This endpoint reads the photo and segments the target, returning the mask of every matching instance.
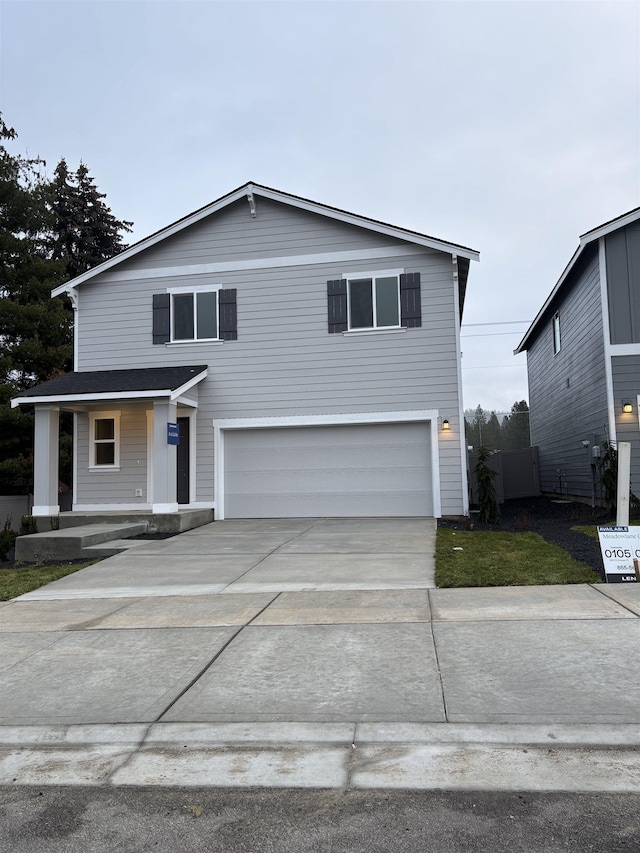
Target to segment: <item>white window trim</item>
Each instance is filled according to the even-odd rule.
[[[223,287],[222,283],[213,285],[198,285],[166,288],[166,292],[171,295],[170,306],[170,338],[169,345],[188,345],[206,343],[218,343],[223,341],[219,336],[220,332],[220,310],[218,294]],[[180,295],[193,294],[194,296],[199,293],[216,293],[216,323],[218,336],[214,338],[186,338],[182,339],[174,338],[174,319],[173,296]],[[193,307],[194,335],[197,330],[197,298],[193,299]]]
[[[400,277],[404,272],[404,268],[400,269],[384,270],[342,273],[342,278],[346,280],[347,296],[347,321],[348,327],[347,332],[352,333],[401,329]],[[369,327],[351,327],[351,320],[350,289],[350,282],[362,279],[372,279],[372,293],[373,325]],[[377,326],[377,309],[375,292],[376,290],[375,280],[387,277],[396,277],[398,282],[397,292],[398,324],[387,326]]]
[[[95,470],[116,471],[120,471],[120,425],[121,411],[93,411],[89,413],[89,470]],[[96,441],[94,437],[94,427],[95,421],[102,419],[113,419],[114,423],[114,465],[99,465],[95,463],[95,449]]]

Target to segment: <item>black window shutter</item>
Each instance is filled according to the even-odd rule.
[[[347,283],[345,279],[331,280],[327,282],[328,314],[328,329],[329,333],[338,333],[346,331],[348,327],[347,320]]]
[[[223,340],[237,340],[237,288],[218,290],[219,322],[219,337]]]
[[[153,344],[163,344],[170,341],[170,294],[167,293],[153,294],[153,307],[152,311],[153,317]]]
[[[421,326],[421,305],[420,272],[400,274],[401,325],[411,328]]]

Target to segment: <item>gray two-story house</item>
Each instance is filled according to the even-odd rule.
[[[582,235],[576,251],[515,352],[527,351],[531,437],[532,444],[538,446],[540,486],[543,492],[597,501],[601,497],[597,461],[604,442],[629,441],[632,446],[632,491],[640,492],[640,209],[639,207]]]
[[[61,409],[74,413],[73,510],[176,512],[180,507],[214,508],[216,518],[322,516],[432,516],[465,514],[468,510],[466,461],[461,394],[460,325],[470,261],[479,257],[472,249],[350,213],[250,182],[54,290],[53,295],[69,294],[75,311],[74,371],[23,393],[13,403],[35,406],[35,516],[57,515],[58,416]]]

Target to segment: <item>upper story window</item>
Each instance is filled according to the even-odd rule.
[[[398,327],[400,323],[400,298],[399,275],[384,275],[378,276],[351,278],[347,279],[347,288],[349,329],[360,329]]]
[[[554,355],[560,351],[561,347],[560,319],[559,313],[556,313],[553,318],[552,328],[553,330],[553,347]]]
[[[346,274],[342,278],[327,281],[328,333],[333,334],[354,331],[396,329],[421,327],[422,321],[420,271],[406,273],[402,270],[382,270],[373,272]]]
[[[218,306],[217,291],[176,292],[171,294],[171,341],[212,340],[218,340]]]
[[[203,286],[190,288],[171,288],[167,292],[153,295],[152,322],[154,344],[183,343],[198,341],[222,341],[237,340],[237,289],[222,289]]]
[[[113,469],[119,467],[119,448],[120,412],[92,412],[89,416],[90,438],[90,453],[89,464],[91,468],[109,468]]]

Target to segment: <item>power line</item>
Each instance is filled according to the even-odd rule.
[[[468,334],[463,330],[461,330],[461,336],[470,337],[491,337],[509,335],[516,335],[520,336],[522,333],[518,331],[505,332],[483,333],[476,333]]]
[[[477,326],[487,326],[504,325],[525,324],[529,324],[533,321],[529,320],[523,320],[521,321],[499,321],[476,323],[466,323],[462,324],[466,327]]]
[[[462,365],[462,370],[483,369],[508,368],[513,368],[526,369],[526,364],[510,364],[508,365],[499,365],[477,366],[468,366]]]

